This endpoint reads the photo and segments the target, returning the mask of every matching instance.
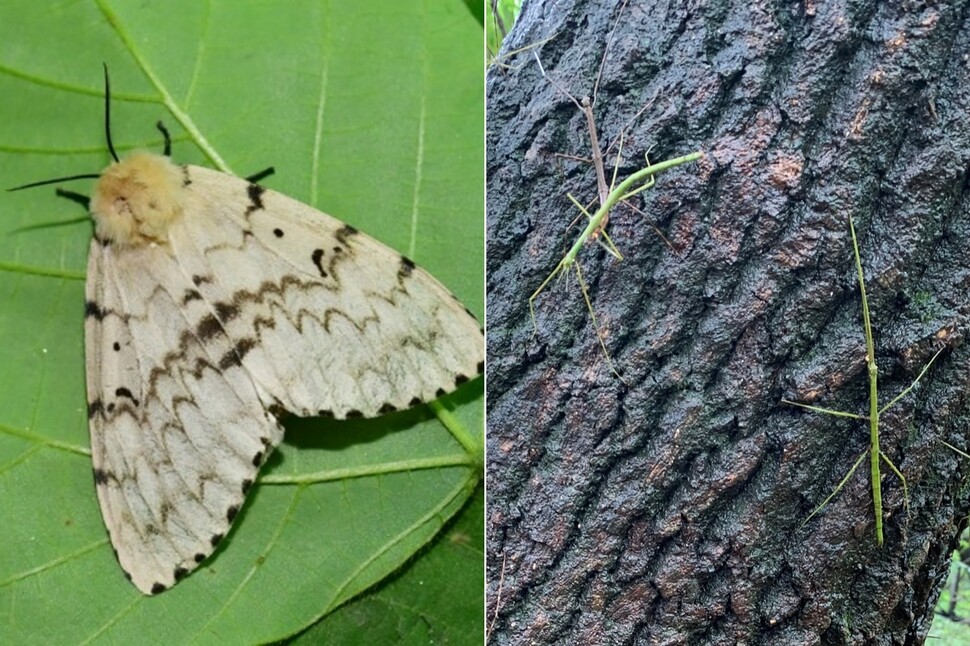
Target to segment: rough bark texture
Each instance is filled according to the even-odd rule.
[[[488,607],[492,644],[918,644],[924,639],[970,497],[970,464],[940,442],[970,448],[970,344],[964,342],[970,310],[970,195],[970,2],[789,2],[758,0],[671,2],[631,1],[622,15],[604,69],[594,109],[604,147],[648,103],[626,131],[621,178],[640,167],[647,148],[654,162],[702,148],[705,159],[659,176],[640,204],[671,241],[671,251],[638,214],[618,207],[608,229],[626,259],[617,263],[592,244],[579,255],[606,344],[624,380],[610,374],[573,275],[548,289],[537,302],[538,333],[534,336],[527,301],[580,231],[566,227],[576,214],[565,193],[589,202],[597,195],[592,167],[553,154],[590,155],[584,120],[577,108],[542,77],[531,55],[518,55],[488,74]],[[882,417],[882,449],[906,475],[909,488],[908,512],[899,480],[883,468],[886,544],[877,547],[867,461],[821,514],[802,525],[869,445],[867,425],[782,405],[782,397],[865,414],[869,400],[860,309],[847,217],[852,215],[859,232],[884,403],[909,385],[938,346],[947,346],[918,387]],[[538,51],[548,74],[578,97],[590,93],[620,4],[590,0],[528,0],[506,50],[558,34]]]

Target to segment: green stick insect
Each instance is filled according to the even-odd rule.
[[[859,248],[853,222],[850,215],[849,225],[853,246],[858,282],[861,295],[864,333],[866,342],[866,356],[869,387],[869,414],[865,415],[829,409],[788,400],[782,398],[783,403],[796,406],[816,412],[869,422],[870,438],[869,447],[859,457],[833,491],[803,522],[802,526],[826,507],[829,502],[837,495],[862,463],[867,454],[870,458],[870,472],[877,544],[881,546],[884,542],[883,529],[883,512],[880,465],[884,461],[901,482],[903,487],[904,505],[908,511],[908,492],[906,480],[902,473],[886,454],[881,450],[879,440],[879,420],[881,415],[909,393],[926,373],[935,360],[946,347],[940,348],[926,364],[913,382],[887,404],[880,407],[878,401],[878,370],[875,358],[873,338],[865,284]]]
[[[651,187],[655,182],[653,175],[676,166],[695,161],[703,156],[703,152],[697,152],[648,166],[632,174],[608,193],[607,198],[593,215],[571,195],[567,196],[588,218],[588,224],[570,249],[559,262],[556,267],[529,298],[530,313],[535,328],[535,314],[534,303],[536,298],[555,277],[574,269],[594,326],[597,330],[597,338],[613,372],[616,372],[597,326],[595,315],[577,257],[580,251],[589,239],[600,231],[610,211],[616,204],[633,196],[638,193]],[[624,258],[605,234],[610,253],[620,261]],[[641,181],[646,182],[637,188],[632,188]]]
[[[571,194],[566,195],[588,220],[586,226],[570,249],[563,257],[555,268],[529,298],[530,315],[536,332],[535,300],[555,277],[564,275],[574,270],[602,350],[612,372],[622,380],[611,359],[598,325],[581,267],[576,258],[587,241],[596,240],[617,260],[624,259],[605,231],[610,212],[618,204],[653,186],[655,182],[655,175],[668,169],[700,159],[704,155],[700,151],[654,164],[647,159],[647,166],[635,172],[616,186],[616,177],[621,158],[618,151],[611,184],[607,185],[603,159],[592,109],[593,102],[586,97],[580,102],[546,74],[537,55],[533,52],[542,75],[571,100],[585,116],[589,133],[593,164],[596,172],[600,205],[593,215]],[[622,136],[619,144],[622,151]],[[596,86],[594,86],[594,102]]]

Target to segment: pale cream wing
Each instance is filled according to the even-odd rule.
[[[267,405],[276,405],[301,415],[329,415],[337,418],[370,417],[433,400],[483,372],[485,339],[478,321],[444,286],[401,254],[314,208],[236,177],[201,167],[186,167],[188,206],[184,217],[170,230],[170,244],[183,272],[231,340]]]
[[[202,562],[227,533],[263,461],[282,438],[282,429],[264,406],[246,370],[240,365],[233,343],[218,325],[212,325],[208,303],[186,297],[194,288],[164,246],[128,247],[105,246],[94,239],[89,255],[85,330],[90,430],[95,479],[101,510],[117,557],[128,578],[143,592],[151,595],[166,589]]]

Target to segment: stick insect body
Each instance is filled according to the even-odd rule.
[[[870,442],[868,449],[863,452],[829,496],[804,520],[803,525],[822,510],[839,492],[854,473],[868,453],[870,460],[870,473],[877,544],[881,546],[884,542],[883,527],[883,508],[880,466],[881,462],[885,462],[893,473],[899,478],[903,486],[904,505],[908,510],[908,492],[906,480],[901,472],[880,447],[879,438],[879,419],[882,414],[910,392],[925,374],[945,347],[939,349],[927,363],[911,384],[884,406],[880,407],[878,403],[878,369],[875,358],[873,338],[866,290],[859,248],[853,222],[850,215],[849,225],[853,246],[857,277],[861,295],[864,333],[866,342],[867,373],[869,385],[869,415],[863,415],[819,407],[783,399],[782,402],[816,412],[869,422]]]
[[[555,88],[569,98],[584,115],[588,128],[591,147],[591,161],[595,168],[600,206],[593,215],[571,194],[566,195],[589,221],[575,242],[553,270],[529,298],[529,306],[534,330],[537,330],[535,315],[535,300],[554,278],[574,269],[601,348],[612,372],[622,380],[611,359],[599,330],[595,315],[580,265],[577,261],[577,256],[584,245],[591,240],[596,240],[612,255],[618,260],[623,260],[622,256],[605,231],[610,212],[616,205],[653,186],[655,182],[654,175],[668,169],[700,159],[704,155],[700,151],[651,165],[647,157],[647,166],[629,176],[619,184],[615,186],[617,170],[620,164],[620,152],[618,152],[611,185],[607,184],[602,151],[600,147],[593,111],[599,78],[594,85],[593,98],[584,97],[581,102],[547,75],[537,54],[533,52],[541,73]],[[601,234],[603,241],[598,241]],[[600,74],[603,66],[601,61]]]

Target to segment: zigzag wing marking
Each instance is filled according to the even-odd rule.
[[[94,240],[91,247],[88,266],[86,336],[90,429],[96,485],[104,519],[119,562],[126,574],[141,591],[150,595],[166,589],[201,563],[227,533],[263,461],[282,438],[282,429],[264,408],[251,379],[238,362],[233,345],[218,326],[208,323],[206,305],[197,299],[185,299],[193,288],[164,247],[154,246],[118,250]]]
[[[187,168],[192,211],[205,217],[185,217],[170,230],[170,243],[186,275],[208,276],[197,288],[215,316],[240,351],[241,360],[261,389],[266,405],[276,404],[302,415],[328,414],[338,418],[361,416],[370,417],[436,399],[484,370],[484,338],[478,321],[440,283],[403,256],[332,217],[285,196],[218,171],[192,166]]]

